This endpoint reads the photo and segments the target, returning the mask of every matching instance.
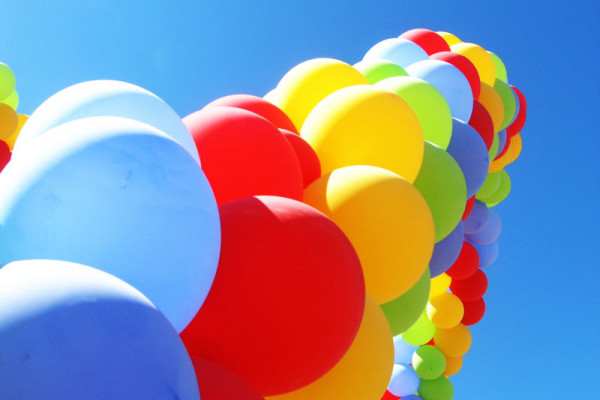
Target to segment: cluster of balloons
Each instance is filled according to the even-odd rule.
[[[15,75],[10,67],[4,63],[0,62],[0,173],[10,160],[12,149],[21,128],[27,120],[28,116],[24,114],[18,114],[16,112],[19,102],[19,98],[18,93],[15,87],[16,83]]]
[[[70,87],[45,100],[18,133],[11,160],[0,176],[0,303],[10,305],[0,309],[0,398],[87,398],[272,399],[451,399],[454,391],[448,377],[459,371],[472,339],[468,328],[483,318],[487,280],[482,269],[496,261],[501,222],[492,208],[507,197],[511,184],[504,167],[519,157],[526,106],[522,94],[507,83],[505,67],[496,55],[447,33],[416,29],[374,45],[355,66],[333,59],[311,59],[291,69],[267,96],[228,95],[181,119],[163,100],[140,87],[119,81],[90,81]]]

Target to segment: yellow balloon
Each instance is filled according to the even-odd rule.
[[[451,33],[446,32],[442,31],[435,32],[442,37],[446,42],[449,46],[451,46],[462,42],[459,38]]]
[[[430,210],[419,191],[405,179],[385,169],[369,166],[352,166],[335,170],[311,183],[304,191],[304,202],[321,211],[333,220],[348,237],[359,257],[363,270],[367,292],[380,304],[388,302],[404,294],[418,281],[427,268],[433,251],[434,241],[434,225]]]
[[[504,105],[500,96],[493,87],[481,81],[481,86],[480,97],[478,100],[486,109],[491,116],[494,128],[494,132],[497,133],[501,130],[501,128],[504,118]]]
[[[12,135],[5,139],[5,141],[8,145],[12,152],[12,150],[19,134],[23,126],[28,119],[29,118],[27,115],[23,114],[17,114],[17,127]]]
[[[515,134],[511,139],[510,143],[509,148],[504,156],[507,156],[505,160],[505,164],[508,165],[514,162],[518,158],[521,153],[522,149],[522,138],[520,134]]]
[[[446,356],[453,357],[460,357],[467,353],[471,345],[472,338],[469,329],[461,323],[452,328],[446,329],[437,328],[434,337],[435,346],[439,348]]]
[[[450,376],[454,375],[459,372],[462,367],[463,363],[463,358],[461,357],[450,357],[446,356],[446,368],[444,372],[443,373],[444,376]]]
[[[385,316],[375,301],[367,295],[364,315],[355,340],[343,358],[328,372],[318,380],[296,391],[276,396],[265,398],[269,400],[309,400],[342,399],[380,400],[388,385],[392,371],[394,359],[393,337]]]
[[[8,105],[0,102],[0,140],[3,140],[13,135],[18,125],[18,120],[16,112]]]
[[[316,106],[307,118],[301,130],[301,135],[312,147],[318,155],[321,165],[321,172],[325,174],[339,168],[354,165],[369,165],[384,168],[396,173],[412,183],[419,173],[424,153],[424,144],[421,126],[416,115],[406,101],[391,91],[369,85],[360,85],[341,89],[327,97]]]
[[[443,293],[439,295],[431,298],[427,306],[427,314],[430,320],[437,328],[446,329],[452,328],[460,323],[464,314],[464,307],[462,301],[455,295],[451,293]]]
[[[451,278],[445,273],[443,273],[431,279],[430,296],[431,297],[437,296],[441,294],[446,292],[449,288],[451,283]]]
[[[463,43],[465,42],[451,45],[451,51],[460,54],[464,56],[470,60],[476,68],[479,74],[480,80],[493,87],[496,79],[496,69],[494,60],[490,54],[481,46],[471,43]]]
[[[302,127],[305,119],[313,108],[323,99],[330,94],[342,88],[354,85],[370,84],[368,80],[357,70],[350,65],[338,60],[327,58],[318,58],[303,62],[287,72],[273,92],[269,94],[268,100],[276,105],[286,113],[298,129]]]

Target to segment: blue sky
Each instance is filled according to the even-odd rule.
[[[600,305],[597,290],[600,280],[597,252],[600,184],[598,159],[600,115],[598,66],[600,62],[600,4],[592,1],[549,2],[505,1],[331,1],[147,1],[85,0],[27,1],[3,0],[0,9],[0,60],[10,65],[16,75],[21,102],[18,111],[29,115],[42,101],[60,89],[85,80],[111,78],[137,84],[159,95],[183,117],[219,97],[233,93],[266,94],[292,66],[314,57],[332,57],[354,64],[375,43],[416,27],[452,32],[464,41],[477,43],[500,56],[507,67],[509,82],[520,88],[528,99],[528,120],[522,133],[524,148],[518,161],[507,168],[512,180],[512,195],[496,208],[503,221],[499,260],[488,269],[487,312],[483,321],[472,329],[473,343],[460,373],[452,378],[458,399],[555,398],[583,398],[599,390],[597,371]]]

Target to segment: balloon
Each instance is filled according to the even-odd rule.
[[[359,71],[348,64],[338,60],[327,58],[319,58],[306,61],[296,66],[286,73],[272,94],[268,96],[268,100],[284,111],[293,122],[297,129],[301,129],[307,116],[319,102],[333,92],[348,86],[369,84],[369,82]]]
[[[14,110],[16,110],[19,104],[19,96],[17,91],[13,90],[8,96],[1,100],[0,99],[0,103],[3,103],[9,106]]]
[[[494,86],[495,91],[497,92],[501,99],[504,107],[504,116],[503,121],[500,128],[503,130],[507,128],[513,120],[515,116],[517,104],[517,100],[515,94],[508,84],[503,81],[499,79],[496,79]]]
[[[452,116],[463,121],[469,121],[472,112],[473,104],[473,94],[469,82],[463,73],[453,65],[444,61],[436,60],[424,60],[413,64],[406,68],[406,72],[411,76],[427,81],[437,89],[444,97],[448,103]]]
[[[505,165],[508,165],[515,161],[519,156],[522,150],[522,139],[520,134],[513,135],[511,138],[510,146],[505,156],[506,157],[504,161]]]
[[[477,200],[482,201],[496,193],[500,185],[501,177],[500,172],[494,173],[489,173],[484,183],[480,189],[477,193],[476,198]]]
[[[4,99],[12,93],[14,89],[16,81],[15,76],[13,72],[9,66],[4,63],[0,62],[0,100]]]
[[[202,168],[213,189],[217,203],[220,205],[232,200],[257,195],[272,195],[302,200],[303,179],[301,169],[297,158],[291,146],[275,126],[259,115],[246,110],[230,107],[209,107],[186,116],[183,120],[193,137],[202,161]]]
[[[18,124],[18,120],[16,112],[9,106],[3,103],[0,103],[0,140],[4,140],[14,134],[17,128]]]
[[[259,393],[250,385],[238,376],[226,368],[218,364],[208,360],[196,357],[192,357],[192,361],[194,366],[202,400],[228,400],[233,399],[256,400],[264,400],[263,396]]]
[[[492,195],[482,200],[490,206],[494,206],[503,201],[509,195],[511,188],[511,182],[510,177],[505,170],[499,171],[500,177],[500,183],[497,191]]]
[[[454,390],[451,381],[446,377],[442,375],[436,379],[432,380],[421,380],[419,386],[418,391],[420,397],[424,400],[451,400],[454,395]]]
[[[446,359],[443,353],[438,348],[429,345],[425,345],[416,350],[412,358],[412,365],[417,375],[422,379],[426,379],[428,380],[435,379],[442,375],[446,367]]]
[[[465,234],[465,239],[469,241],[470,243],[478,245],[485,245],[490,244],[496,241],[500,235],[502,228],[502,223],[500,218],[498,214],[493,210],[489,208],[487,222],[482,230],[475,233],[469,234]]]
[[[464,234],[474,234],[480,232],[484,228],[488,221],[489,215],[488,208],[486,204],[478,200],[476,200],[472,211],[468,217],[464,221]]]
[[[468,122],[470,126],[474,127],[480,135],[486,144],[486,147],[489,151],[493,143],[494,135],[494,127],[492,119],[489,113],[485,107],[478,101],[474,99],[473,105],[473,109],[471,117]]]
[[[303,400],[344,399],[379,400],[385,392],[392,373],[394,354],[394,348],[390,329],[384,316],[377,304],[371,297],[367,295],[365,305],[364,316],[355,340],[343,358],[329,371],[316,381],[296,391],[269,398],[271,400]]]
[[[393,337],[394,347],[394,364],[404,364],[409,365],[412,361],[412,357],[414,353],[420,346],[409,344],[403,340],[401,334]]]
[[[412,183],[419,172],[423,156],[423,134],[418,118],[407,102],[387,90],[369,85],[362,85],[341,89],[327,97],[317,105],[306,119],[300,135],[313,147],[319,157],[323,175],[339,168],[354,165],[369,165],[384,168],[396,173]]]
[[[492,120],[494,128],[494,133],[498,133],[502,129],[504,118],[505,113],[504,106],[502,99],[498,93],[493,87],[482,81],[481,84],[481,89],[480,96],[478,100],[485,108],[488,112]]]
[[[381,59],[371,59],[367,60],[363,60],[353,65],[359,71],[368,79],[369,83],[373,84],[387,78],[398,76],[406,76],[408,75],[403,68],[393,62]]]
[[[422,166],[414,185],[424,197],[431,211],[435,226],[435,239],[436,243],[448,236],[460,222],[466,203],[466,184],[464,176],[458,164],[448,152],[433,144],[425,141],[425,149]]]
[[[504,151],[504,149],[507,143],[507,135],[505,130],[501,130],[503,131],[498,132],[498,150],[496,155],[494,158],[494,160],[498,158]]]
[[[477,252],[475,248],[468,242],[464,242],[462,249],[459,256],[454,264],[446,272],[447,275],[454,279],[464,279],[470,276],[475,273],[479,266],[479,257]]]
[[[507,73],[506,68],[502,60],[494,53],[493,52],[487,51],[487,52],[491,57],[494,63],[496,74],[496,79],[500,80],[505,83],[507,83]]]
[[[511,137],[507,135],[506,130],[502,130],[499,134],[504,134],[504,145],[502,146],[502,150],[501,150],[493,161],[498,161],[505,155],[508,150],[510,146]],[[492,165],[490,165],[490,170],[492,169]],[[499,170],[503,168],[499,168],[495,171]]]
[[[4,141],[0,141],[0,172],[1,172],[11,159],[11,152],[9,146]]]
[[[447,274],[443,273],[435,278],[432,278],[431,282],[430,297],[433,297],[441,294],[447,291],[450,287],[451,279]]]
[[[490,160],[494,160],[497,154],[498,154],[499,146],[499,138],[498,134],[494,134],[494,139],[490,148],[489,152],[489,156]]]
[[[468,326],[473,325],[479,322],[484,316],[486,307],[483,298],[481,298],[471,301],[466,301],[463,303],[464,309],[464,315],[462,319],[461,323]]]
[[[469,198],[466,203],[465,210],[461,219],[463,221],[468,217],[472,210],[476,200],[476,196],[473,196]]]
[[[448,147],[452,133],[452,119],[449,106],[442,94],[433,86],[427,82],[417,78],[406,76],[394,77],[383,80],[376,84],[376,86],[392,91],[406,101],[412,109],[417,117],[421,126],[423,134],[423,139],[433,143],[444,149]]]
[[[464,302],[473,301],[481,297],[486,293],[488,285],[487,277],[481,269],[477,269],[475,273],[466,279],[458,280],[453,279],[449,289]],[[438,343],[436,338],[436,344]]]
[[[386,391],[382,397],[381,396],[381,400],[396,400],[400,399],[400,397],[395,395],[390,392],[386,390]]]
[[[393,335],[397,335],[403,332],[415,323],[425,308],[429,299],[430,277],[429,267],[428,267],[422,277],[418,280],[416,284],[405,293],[392,301],[381,304],[381,307],[390,325]]]
[[[447,51],[451,49],[442,36],[435,32],[427,29],[418,28],[416,29],[412,29],[403,33],[400,38],[409,40],[419,45],[430,56],[436,53]]]
[[[473,197],[482,186],[487,176],[490,162],[488,150],[484,141],[475,129],[466,123],[456,119],[452,119],[452,138],[447,149],[448,153],[454,158],[459,165],[464,176],[466,184],[467,198]]]
[[[437,328],[448,329],[457,325],[461,320],[464,314],[464,308],[460,299],[452,293],[443,293],[439,295],[431,298],[427,307],[427,313],[430,320]],[[434,378],[425,378],[429,380]]]
[[[321,176],[321,168],[319,159],[316,153],[308,143],[297,134],[280,128],[279,130],[288,141],[295,153],[300,166],[303,180],[303,187],[305,187]]]
[[[427,204],[419,192],[407,181],[398,175],[380,168],[367,166],[354,166],[339,169],[321,177],[306,188],[304,194],[304,202],[314,207],[329,216],[342,230],[350,240],[359,257],[364,274],[367,291],[379,304],[391,301],[404,294],[421,278],[427,267],[433,250],[434,236],[433,220]]]
[[[244,109],[259,115],[266,119],[278,128],[287,130],[297,134],[298,130],[288,116],[283,111],[273,104],[268,101],[256,96],[245,94],[236,94],[222,97],[206,105],[205,108],[216,107],[232,107]]]
[[[17,126],[13,134],[7,138],[5,140],[11,150],[11,152],[13,148],[16,140],[23,126],[28,119],[28,116],[23,114],[17,114]]]
[[[451,46],[451,51],[462,55],[469,59],[477,69],[480,77],[481,81],[493,87],[496,77],[496,71],[494,61],[488,52],[480,46],[472,43],[467,43],[463,42]]]
[[[206,302],[181,336],[191,355],[209,359],[228,368],[254,387],[264,396],[280,394],[297,389],[314,381],[335,365],[349,348],[358,330],[364,309],[365,295],[364,282],[358,258],[351,244],[338,227],[325,216],[307,205],[291,199],[272,196],[242,198],[224,204],[219,207],[222,227],[222,249],[215,281]]]
[[[423,345],[428,342],[433,338],[436,331],[436,327],[429,319],[425,309],[419,318],[408,330],[404,331],[401,335],[403,340],[409,344],[419,346]]]
[[[16,155],[21,151],[34,139],[43,135],[52,128],[69,121],[88,117],[103,116],[111,116],[128,118],[145,123],[163,132],[181,146],[199,163],[199,157],[193,140],[189,132],[183,124],[181,119],[169,105],[152,93],[138,86],[124,82],[109,80],[96,80],[76,84],[60,91],[43,102],[33,113],[19,135],[19,139],[13,150]]]
[[[449,51],[444,51],[431,55],[429,59],[444,61],[453,65],[461,71],[467,79],[471,88],[473,97],[476,101],[479,97],[481,88],[479,74],[476,68],[470,60],[464,56],[460,54]]]
[[[453,357],[460,357],[467,353],[471,345],[471,334],[468,328],[464,325],[459,323],[459,324],[452,328],[448,329],[437,329],[434,338],[435,344],[446,356]]]
[[[62,261],[42,260],[27,260],[6,264],[0,271],[0,351],[3,357],[0,372],[0,398],[29,400],[46,399],[154,399],[158,397],[168,397],[190,400],[200,399],[192,362],[173,327],[160,311],[142,294],[131,286],[109,274],[86,266]]]
[[[443,375],[447,377],[450,376],[454,375],[459,372],[462,367],[463,362],[463,358],[461,357],[450,357],[446,356],[446,368],[443,373]]]
[[[460,253],[463,246],[464,238],[464,230],[463,223],[461,220],[454,230],[450,234],[440,241],[435,244],[432,256],[429,264],[432,277],[436,277],[445,272],[452,266],[459,256]]]
[[[140,122],[116,117],[92,117],[61,124],[29,144],[26,151],[13,158],[0,176],[0,251],[0,264],[23,259],[57,259],[81,263],[111,273],[140,290],[162,311],[177,330],[181,331],[194,316],[206,297],[215,276],[220,246],[220,231],[218,211],[210,186],[198,164],[180,145],[160,131]]]
[[[462,42],[458,37],[450,33],[441,31],[439,31],[435,33],[437,33],[444,39],[449,46]]]
[[[390,381],[387,390],[394,395],[402,397],[409,395],[416,392],[419,386],[419,377],[410,365],[399,365],[394,365]]]
[[[392,38],[381,41],[370,48],[363,58],[363,60],[382,59],[390,61],[405,69],[410,65],[419,61],[425,60],[429,59],[427,53],[417,44],[409,40],[398,38]]]
[[[509,85],[513,90],[517,96],[519,104],[519,111],[515,119],[512,123],[507,129],[507,133],[511,137],[520,132],[523,127],[526,120],[527,103],[525,98],[521,91],[517,88],[511,85]]]
[[[497,259],[499,254],[499,247],[497,241],[487,245],[473,245],[477,251],[479,255],[480,262],[479,267],[482,268],[492,265]]]

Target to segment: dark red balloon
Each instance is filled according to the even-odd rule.
[[[221,365],[208,360],[196,357],[191,357],[194,367],[202,400],[229,400],[233,399],[256,400],[264,400],[264,397],[253,387],[231,371]]]
[[[471,198],[467,200],[465,210],[462,217],[462,221],[463,221],[468,217],[472,210],[474,206],[476,198],[476,196],[472,196]]]
[[[511,85],[508,85],[516,92],[519,102],[519,111],[516,118],[513,122],[507,129],[507,136],[511,137],[515,135],[521,131],[525,123],[526,119],[527,105],[525,97],[519,89]]]
[[[452,279],[450,290],[464,302],[474,301],[483,296],[487,290],[488,284],[487,278],[484,272],[478,268],[472,275],[465,279]]]
[[[297,157],[301,168],[303,179],[303,186],[306,187],[321,176],[321,168],[318,156],[312,147],[299,135],[284,129],[280,129],[281,132],[289,142]]]
[[[471,126],[480,134],[484,141],[488,150],[490,150],[494,137],[494,127],[492,119],[489,113],[485,107],[480,103],[476,100],[474,100],[472,113],[470,119],[468,123]]]
[[[468,278],[476,272],[479,267],[479,256],[476,249],[472,245],[465,241],[458,258],[455,262],[446,272],[447,275],[454,279],[460,280]]]
[[[419,28],[415,28],[404,33],[399,37],[401,38],[409,40],[419,45],[430,56],[435,53],[447,51],[449,52],[450,48],[446,41],[441,36],[435,32],[427,29]]]
[[[478,71],[474,65],[469,59],[462,55],[448,50],[448,51],[441,52],[431,55],[430,58],[447,62],[453,65],[463,73],[467,79],[471,87],[474,100],[479,99],[481,88],[481,83]]]
[[[473,325],[479,322],[483,317],[485,313],[486,307],[485,303],[482,297],[473,301],[467,301],[463,302],[464,310],[464,315],[461,323],[468,326]]]
[[[12,153],[11,152],[9,147],[7,143],[1,140],[0,141],[0,173],[8,163],[10,161]]]

